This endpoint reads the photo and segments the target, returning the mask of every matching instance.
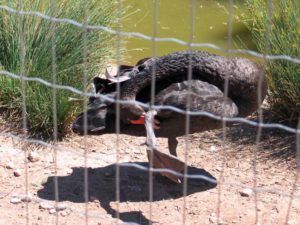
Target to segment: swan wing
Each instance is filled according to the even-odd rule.
[[[189,87],[189,82],[187,81],[172,84],[167,88],[158,93],[155,97],[155,105],[167,105],[175,107],[183,110],[187,110],[189,104],[190,111],[203,111],[211,113],[218,116],[234,117],[234,116],[238,115],[238,109],[236,104],[229,98],[224,96],[223,92],[215,86],[203,81],[196,80],[192,80]],[[164,117],[170,117],[173,112],[169,110],[163,110],[160,114]]]

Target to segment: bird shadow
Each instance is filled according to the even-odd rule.
[[[119,217],[122,221],[143,224],[149,224],[150,221],[143,215],[141,211],[119,212],[111,207],[109,203],[116,201],[116,164],[112,164],[108,166],[96,168],[88,168],[88,191],[89,201],[99,200],[100,205],[106,212],[114,217],[119,213]],[[119,193],[120,203],[125,202],[149,202],[149,172],[130,166],[134,164],[129,162],[129,166],[120,166],[119,169],[120,174],[119,181]],[[70,201],[76,203],[85,203],[84,192],[84,167],[74,167],[72,174],[65,176],[58,176],[57,178],[59,190],[59,201]],[[174,199],[183,197],[183,184],[176,184],[164,177],[154,172],[153,177],[153,201],[157,201],[169,199]],[[187,181],[187,195],[208,190],[217,186],[216,182],[212,183],[202,179],[189,179]],[[54,181],[55,176],[51,176],[38,192],[39,197],[46,200],[55,200]],[[199,169],[194,167],[188,167],[188,174],[197,175],[201,175],[211,179],[216,180],[212,175],[203,169]],[[139,166],[148,167],[147,163],[136,162]]]
[[[256,145],[258,140],[258,158],[263,160],[267,159],[271,159],[276,163],[284,163],[287,161],[293,161],[296,157],[296,134],[277,128],[262,128],[258,138],[258,127],[249,125],[244,123],[233,123],[227,130],[227,140],[240,146],[251,145]],[[269,109],[265,109],[263,112],[264,123],[277,123],[272,118],[272,113]],[[259,114],[255,113],[250,120],[255,122],[259,121],[258,115]],[[223,134],[221,130],[216,133],[218,138],[222,138]],[[243,146],[238,150],[243,151]]]

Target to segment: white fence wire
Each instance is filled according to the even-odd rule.
[[[20,74],[16,74],[5,70],[0,70],[1,75],[21,80],[22,84],[23,114],[23,135],[17,135],[10,132],[1,131],[0,136],[7,137],[26,143],[37,144],[53,149],[55,172],[54,180],[55,198],[55,207],[57,207],[59,199],[58,197],[57,162],[57,155],[58,151],[70,151],[84,158],[84,189],[85,211],[83,212],[73,207],[72,210],[85,217],[85,224],[88,224],[88,218],[97,218],[101,219],[104,217],[88,212],[88,205],[89,198],[88,187],[88,159],[97,157],[88,155],[86,146],[84,148],[84,154],[70,148],[66,149],[57,142],[57,126],[56,89],[65,90],[83,96],[90,97],[94,95],[70,86],[56,84],[56,54],[55,33],[56,23],[66,23],[80,28],[84,31],[83,40],[84,45],[83,54],[84,71],[83,74],[83,85],[87,86],[87,57],[88,53],[87,38],[87,34],[88,30],[101,30],[117,36],[116,46],[117,52],[117,63],[120,64],[120,49],[122,37],[138,38],[153,42],[153,56],[157,56],[157,48],[156,46],[158,42],[172,42],[180,45],[187,46],[188,50],[199,48],[207,48],[217,50],[228,54],[237,53],[260,58],[267,60],[284,60],[300,64],[300,59],[291,57],[287,55],[269,55],[245,49],[232,49],[232,26],[234,11],[234,0],[229,0],[228,37],[227,50],[210,43],[194,43],[193,40],[194,35],[195,7],[196,0],[191,0],[190,19],[190,38],[189,42],[184,41],[176,38],[170,37],[161,38],[157,36],[157,28],[158,0],[153,0],[153,4],[154,14],[153,19],[154,23],[154,36],[149,36],[136,32],[124,32],[121,30],[122,24],[122,0],[118,0],[118,29],[116,30],[100,25],[91,25],[87,24],[88,12],[88,1],[84,1],[84,23],[80,23],[74,20],[67,18],[58,18],[38,12],[22,10],[22,0],[19,0],[19,9],[14,9],[4,5],[0,5],[0,11],[5,11],[18,15],[20,25],[24,15],[29,16],[39,17],[51,22],[52,38],[52,83],[39,78],[38,74],[34,77],[27,77],[24,71],[24,62],[25,52],[23,38],[24,30],[19,25],[20,41],[20,56],[21,62]],[[295,188],[299,178],[299,164],[297,168],[297,172],[291,194],[278,190],[257,187],[256,180],[256,167],[257,153],[261,136],[262,128],[275,128],[296,134],[296,146],[297,156],[300,156],[299,138],[300,132],[299,126],[295,128],[276,123],[264,123],[261,108],[259,111],[259,121],[257,122],[244,118],[238,117],[230,118],[218,116],[208,112],[202,111],[197,112],[176,108],[172,106],[150,105],[140,102],[133,102],[135,103],[145,108],[159,110],[166,109],[181,113],[186,115],[186,137],[185,162],[187,165],[187,152],[189,149],[189,116],[193,115],[206,116],[223,122],[223,156],[222,169],[218,184],[218,194],[217,211],[218,223],[220,222],[221,206],[221,194],[223,186],[245,187],[252,189],[255,195],[255,222],[258,223],[257,206],[257,193],[264,192],[276,194],[290,198],[285,224],[288,221],[293,199],[300,199],[300,195],[295,195]],[[226,122],[238,122],[257,127],[258,129],[256,141],[257,149],[254,153],[253,158],[254,163],[253,168],[253,186],[251,187],[238,182],[229,182],[223,181],[223,173],[227,158],[225,145],[227,141],[226,134]],[[27,137],[26,102],[25,90],[26,88],[25,81],[38,82],[53,89],[54,142],[51,144],[44,141]],[[153,185],[152,172],[167,172],[183,178],[184,184],[183,195],[184,199],[182,217],[184,225],[186,221],[186,203],[185,198],[187,194],[187,178],[200,179],[216,184],[216,180],[204,175],[200,175],[188,174],[186,166],[183,174],[177,172],[169,169],[160,169],[152,168],[151,164],[149,168],[136,163],[120,163],[119,141],[120,126],[119,121],[120,115],[119,104],[126,103],[134,103],[131,101],[121,101],[119,93],[116,100],[105,95],[97,94],[97,97],[108,101],[117,103],[116,120],[116,166],[116,200],[117,204],[116,217],[119,220],[120,184],[120,167],[132,167],[149,172],[149,202],[152,203],[153,199]],[[28,197],[28,181],[27,148],[24,147],[25,163],[25,196]],[[155,83],[155,76],[152,76],[151,95],[151,102],[154,103]],[[269,28],[272,15],[272,1],[268,0],[268,13]],[[29,224],[29,219],[28,200],[26,203],[26,224]],[[53,15],[55,14],[56,6],[55,0],[51,1]],[[225,86],[225,95],[228,95],[228,79],[226,79]],[[151,221],[152,213],[152,204],[150,204],[149,222]],[[189,81],[191,78],[192,70],[190,64],[188,75]],[[1,196],[11,195],[11,192],[0,192]],[[268,32],[266,32],[266,46],[269,46]],[[43,200],[39,198],[32,198],[33,201],[42,202]],[[87,125],[87,119],[85,114],[84,124]],[[260,89],[258,87],[258,95],[261,99]],[[118,94],[121,86],[117,85]],[[56,224],[58,224],[58,214],[56,217]],[[83,138],[83,145],[86,145],[84,137]]]

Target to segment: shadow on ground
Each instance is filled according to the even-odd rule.
[[[117,212],[110,206],[110,202],[114,202],[116,199],[115,195],[116,191],[116,178],[115,174],[116,170],[116,163],[105,167],[95,168],[88,168],[88,180],[89,184],[88,188],[89,192],[89,199],[98,199],[102,207],[110,214],[114,217]],[[120,202],[149,202],[149,173],[133,167],[126,167],[120,166]],[[59,185],[59,201],[69,201],[79,203],[84,203],[84,167],[74,167],[71,175],[57,177]],[[183,195],[183,184],[176,184],[163,177],[158,174],[154,174],[153,183],[153,201],[158,201],[168,199],[172,199],[181,198]],[[187,195],[208,190],[216,186],[217,185],[203,180],[195,179],[188,179]],[[129,211],[131,212],[120,213],[120,219],[126,222],[132,222],[146,224],[150,222],[140,211]],[[54,177],[49,177],[43,188],[38,191],[38,196],[43,199],[54,200]],[[215,180],[215,178],[205,170],[192,167],[188,167],[188,173],[191,174],[203,175]],[[148,163],[136,163],[147,168]]]
[[[258,159],[267,160],[265,159],[270,159],[277,163],[284,163],[288,161],[294,160],[296,156],[296,134],[277,128],[262,128],[261,135],[259,141]],[[242,147],[237,150],[243,151],[243,146],[250,145],[256,145],[257,136],[258,132],[258,127],[249,125],[244,123],[235,123],[227,129],[226,137],[228,142]],[[264,123],[277,123],[269,119],[271,112],[268,110],[263,110],[263,118]],[[257,113],[248,119],[258,122],[258,117]],[[221,128],[216,134],[217,137],[222,138],[223,134]]]

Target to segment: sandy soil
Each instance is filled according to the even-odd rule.
[[[219,224],[262,224],[266,225],[285,224],[300,224],[300,182],[295,183],[296,167],[295,157],[296,147],[296,135],[277,130],[264,129],[259,146],[256,145],[257,128],[241,124],[226,129],[227,137],[224,146],[222,129],[191,135],[189,140],[190,146],[188,157],[189,172],[208,176],[217,180],[218,186],[202,180],[188,180],[187,197],[183,198],[183,185],[175,184],[158,174],[153,175],[153,202],[149,202],[149,176],[147,172],[131,167],[120,167],[120,189],[119,193],[120,203],[116,202],[116,150],[117,144],[115,135],[91,136],[85,138],[73,135],[58,144],[57,159],[58,203],[55,211],[55,163],[54,150],[48,147],[27,144],[8,137],[0,136],[0,224],[30,224],[34,225],[55,224],[92,224],[101,225],[129,222],[140,224],[184,224],[217,224],[218,209],[220,216]],[[148,167],[145,146],[141,146],[145,138],[120,135],[119,150],[121,163],[131,163],[135,162],[143,166]],[[183,160],[185,149],[185,138],[179,138],[178,155]],[[88,172],[88,198],[85,204],[84,172]],[[24,150],[37,153],[34,157],[35,163],[25,159]],[[256,182],[257,195],[250,191],[249,196],[243,196],[244,188],[253,188]],[[166,148],[167,144],[166,139],[158,139],[161,149]],[[27,177],[29,198],[24,198]],[[287,213],[291,199],[292,190],[294,190],[289,215],[287,220]],[[88,157],[85,163],[84,156],[85,149]],[[7,127],[2,125],[0,130],[6,129],[10,131]],[[253,172],[256,165],[256,173]],[[27,164],[27,175],[25,169]],[[120,219],[115,219],[119,215]]]

